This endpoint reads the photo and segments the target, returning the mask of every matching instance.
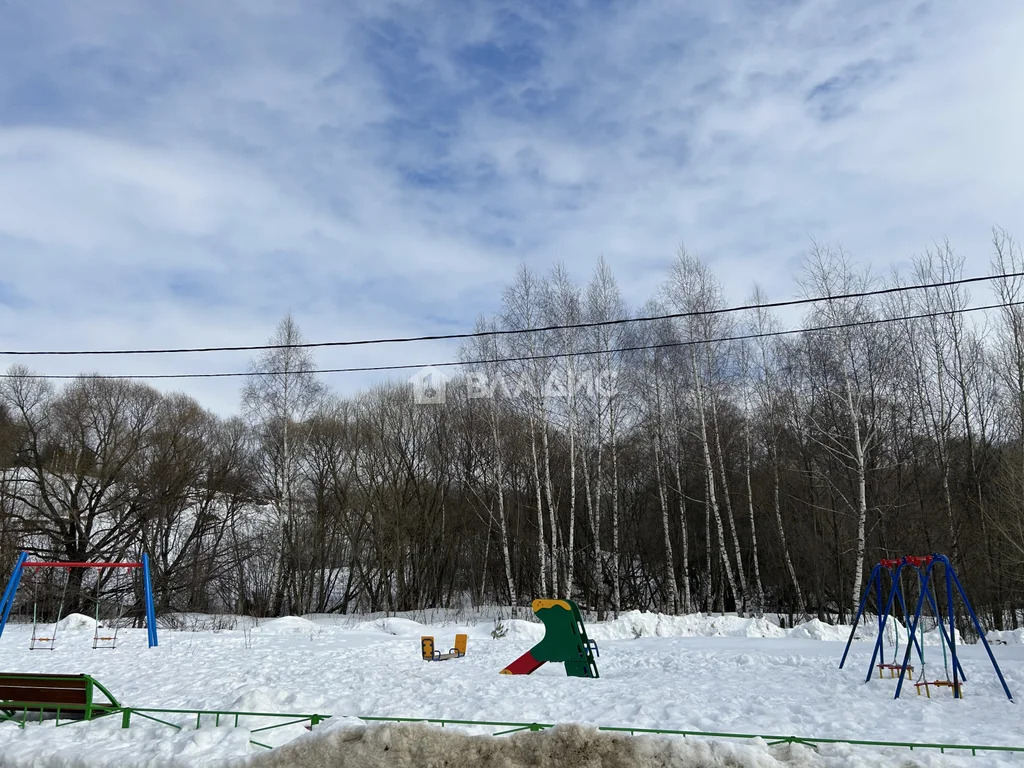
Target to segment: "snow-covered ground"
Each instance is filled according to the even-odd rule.
[[[944,692],[930,699],[915,696],[912,685],[894,702],[895,680],[863,681],[872,649],[869,636],[854,645],[845,670],[837,669],[848,629],[811,622],[786,631],[765,620],[707,616],[670,617],[629,612],[615,621],[587,624],[590,635],[600,643],[600,679],[567,678],[561,665],[547,665],[529,677],[498,675],[498,671],[542,637],[542,624],[506,619],[504,637],[492,638],[493,620],[469,625],[441,621],[430,627],[405,618],[361,620],[340,616],[290,617],[252,623],[242,619],[217,622],[235,629],[160,630],[160,648],[147,649],[145,630],[121,630],[118,650],[91,649],[92,623],[72,616],[59,631],[56,650],[29,650],[30,627],[9,624],[0,643],[0,671],[89,673],[129,706],[332,714],[335,718],[321,726],[325,738],[350,723],[337,716],[386,716],[583,724],[858,739],[1024,746],[1024,725],[1018,705],[1006,700],[981,645],[962,646],[961,660],[969,679],[962,702]],[[126,731],[114,717],[58,728],[46,723],[21,729],[10,723],[0,725],[0,763],[4,766],[122,766],[217,765],[264,751],[248,745],[249,731],[229,728],[178,731],[137,720]],[[1024,765],[1024,753],[950,757],[931,752],[840,746],[790,756],[789,747],[770,748],[759,742],[737,742],[726,750],[732,765]],[[1003,633],[994,649],[1011,691],[1024,697],[1024,637],[1019,633]],[[419,636],[433,634],[438,648],[447,649],[459,631],[469,633],[469,656],[457,661],[426,663],[419,658]],[[318,739],[298,725],[259,735],[276,745],[293,738]],[[944,677],[940,647],[926,644],[929,678]]]

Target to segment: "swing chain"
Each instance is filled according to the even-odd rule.
[[[54,650],[60,622],[63,616],[63,612],[71,570],[70,568],[65,568],[66,576],[63,586],[59,603],[57,619],[50,637],[37,637],[38,578],[38,568],[34,568],[33,611],[33,622],[32,635],[30,639],[30,650],[35,650],[37,642],[47,642],[49,650]]]

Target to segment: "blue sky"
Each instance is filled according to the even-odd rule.
[[[0,13],[0,347],[19,349],[150,347],[262,343],[289,308],[312,341],[467,329],[478,314],[497,309],[502,287],[520,262],[545,272],[559,258],[581,282],[603,254],[634,305],[651,296],[681,242],[711,262],[733,301],[742,301],[756,279],[774,299],[795,295],[795,271],[812,238],[838,244],[883,271],[947,236],[967,257],[970,275],[987,270],[990,227],[1000,225],[1024,237],[1024,150],[1018,137],[1024,122],[1024,3],[988,0],[939,2],[778,0],[767,2],[331,2],[327,0],[165,3],[4,0]],[[130,373],[243,370],[245,354],[184,358],[34,359],[38,371]],[[320,352],[323,367],[451,359],[455,348],[440,345]],[[224,414],[237,411],[239,381],[170,384]],[[328,384],[344,394],[366,384],[369,378],[337,375]]]

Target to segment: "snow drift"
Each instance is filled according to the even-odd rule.
[[[70,613],[58,622],[56,627],[61,630],[82,630],[87,629],[92,631],[95,627],[95,618],[79,613]]]
[[[841,749],[822,754],[797,744],[770,748],[760,739],[745,744],[606,732],[579,725],[563,725],[541,732],[521,732],[505,737],[473,735],[422,724],[353,725],[338,723],[244,762],[235,762],[233,766],[327,768],[354,766],[361,768],[438,768],[454,766],[501,768],[528,766],[539,768],[754,768],[778,768],[783,765],[804,768],[838,768],[842,766],[881,766],[894,764],[893,754],[853,754]],[[895,761],[902,766],[922,765],[903,755]]]

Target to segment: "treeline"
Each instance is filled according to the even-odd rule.
[[[292,317],[285,317],[242,392],[241,417],[221,420],[184,395],[163,395],[143,383],[83,377],[60,388],[16,366],[0,384],[0,564],[7,572],[21,547],[53,560],[122,560],[150,553],[159,611],[230,611],[254,614],[402,610],[473,603],[524,604],[536,596],[571,596],[600,614],[635,608],[673,612],[730,610],[849,617],[871,564],[881,557],[939,552],[950,555],[982,616],[996,629],[1018,625],[1024,600],[1024,257],[1008,233],[996,231],[991,274],[1014,276],[968,286],[962,283],[964,259],[945,244],[913,259],[910,270],[881,279],[839,249],[814,246],[797,276],[804,296],[833,298],[777,313],[763,307],[726,313],[722,288],[707,263],[681,250],[655,296],[639,309],[626,306],[608,266],[600,261],[588,283],[577,285],[560,265],[545,276],[520,268],[493,317],[481,318],[455,379],[433,369],[348,399],[332,395],[314,373],[315,364]],[[59,589],[68,609],[88,610],[92,594],[132,594],[110,572],[98,586],[81,570]],[[902,292],[883,289],[938,283],[938,287]],[[559,329],[526,333],[504,332],[559,325]],[[609,324],[628,316],[660,319]],[[983,313],[965,311],[978,305],[1000,305]],[[750,305],[766,303],[755,288]]]

